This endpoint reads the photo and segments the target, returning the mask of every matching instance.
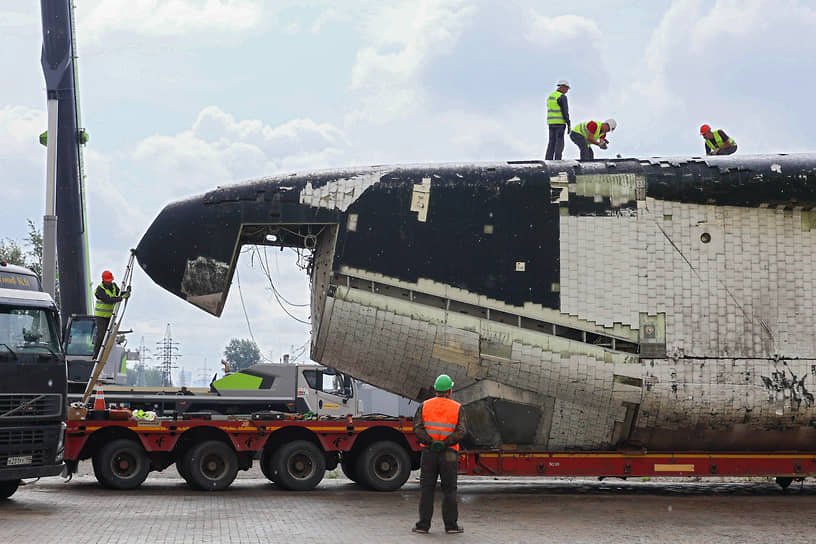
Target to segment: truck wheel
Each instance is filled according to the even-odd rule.
[[[8,481],[0,481],[0,499],[6,499],[10,497],[15,493],[18,488],[19,484],[19,480],[10,480]]]
[[[356,461],[355,457],[351,456],[347,459],[345,455],[341,461],[341,467],[342,471],[346,476],[350,480],[354,482],[359,483],[359,478],[356,472]]]
[[[776,483],[780,486],[782,490],[787,490],[787,489],[793,481],[793,477],[776,477]]]
[[[325,460],[324,453],[313,442],[301,440],[282,445],[275,453],[272,459],[272,473],[274,480],[285,489],[297,491],[311,490],[320,483],[325,473]]]
[[[260,467],[262,472],[267,479],[277,484],[277,478],[274,472],[274,468],[272,464],[274,455],[270,450],[264,450],[260,462]]]
[[[233,482],[237,474],[238,468],[237,455],[231,447],[223,442],[212,440],[194,446],[189,452],[183,470],[188,474],[190,483],[201,490],[213,491],[225,489]]]
[[[96,477],[104,487],[121,490],[134,489],[140,486],[146,478],[150,470],[150,460],[141,444],[129,439],[118,439],[105,445],[94,457],[94,469]]]
[[[190,479],[189,474],[185,467],[185,457],[179,457],[175,462],[176,469],[180,476],[190,485],[192,485]]]
[[[403,447],[393,441],[382,441],[373,443],[364,449],[358,461],[356,472],[362,484],[376,491],[393,491],[398,489],[406,482],[410,475],[411,467],[410,459]]]

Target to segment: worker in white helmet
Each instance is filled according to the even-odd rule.
[[[594,154],[591,145],[596,145],[602,149],[606,149],[609,143],[606,137],[607,133],[615,130],[617,124],[615,120],[610,118],[602,122],[598,121],[590,121],[578,124],[570,133],[570,138],[580,150],[580,160],[590,160],[594,159]]]
[[[548,144],[545,156],[545,160],[561,160],[564,146],[564,134],[570,130],[570,122],[567,98],[566,94],[570,88],[568,81],[564,80],[558,81],[556,90],[548,96],[547,103],[547,122],[549,130],[549,135]]]

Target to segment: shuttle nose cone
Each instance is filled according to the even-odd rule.
[[[232,273],[233,257],[240,228],[240,221],[218,220],[213,207],[204,206],[203,198],[199,197],[171,204],[164,208],[145,233],[137,246],[137,257],[139,264],[152,280],[165,289],[209,313],[219,316],[222,311]]]

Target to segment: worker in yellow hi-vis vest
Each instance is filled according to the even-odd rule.
[[[441,477],[442,498],[442,514],[446,533],[463,533],[463,529],[458,523],[458,511],[456,495],[457,487],[459,441],[466,435],[466,425],[464,411],[459,403],[450,398],[454,383],[447,374],[439,375],[434,384],[436,396],[424,402],[418,409],[414,417],[413,428],[417,438],[421,444],[419,520],[411,531],[418,533],[429,533],[434,506],[434,495],[437,479]]]
[[[581,123],[574,128],[570,134],[571,139],[579,149],[580,153],[580,160],[590,160],[594,159],[594,154],[591,145],[596,145],[602,149],[606,149],[608,145],[608,141],[606,137],[607,133],[615,130],[617,124],[614,119],[608,119],[602,122],[598,121],[590,121]]]
[[[102,274],[102,283],[96,288],[95,295],[96,301],[94,314],[96,323],[96,338],[93,355],[94,359],[98,356],[102,343],[112,315],[115,304],[130,296],[130,289],[122,293],[119,288],[114,282],[113,274],[106,269]]]
[[[729,155],[735,153],[737,149],[737,145],[733,138],[730,138],[722,129],[712,130],[709,125],[703,124],[700,128],[700,133],[705,141],[705,145],[706,155]]]
[[[570,88],[568,81],[564,80],[557,81],[557,89],[547,97],[547,122],[549,130],[549,135],[548,144],[545,156],[545,160],[561,160],[564,146],[564,133],[570,131],[570,119],[567,98],[566,94]]]

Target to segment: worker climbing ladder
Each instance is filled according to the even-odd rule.
[[[87,404],[88,399],[96,384],[109,355],[115,343],[119,328],[126,309],[129,298],[124,298],[120,301],[115,303],[110,320],[104,334],[102,346],[94,362],[93,370],[81,400],[82,405]],[[122,292],[129,292],[130,290],[135,253],[132,249],[124,274],[122,281]]]

